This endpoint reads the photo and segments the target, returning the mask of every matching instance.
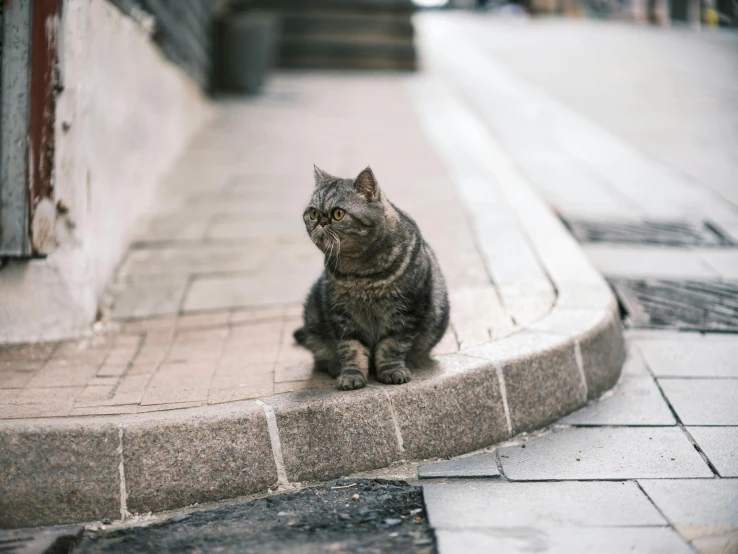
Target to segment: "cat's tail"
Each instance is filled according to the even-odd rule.
[[[298,345],[305,346],[306,341],[307,337],[307,332],[305,327],[299,327],[293,334],[294,338]]]

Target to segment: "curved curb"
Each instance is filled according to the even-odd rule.
[[[618,378],[623,359],[623,346],[616,306],[605,287],[607,303],[598,310],[559,307],[533,327],[509,337],[442,358],[439,369],[419,372],[407,386],[373,386],[347,394],[324,390],[288,394],[230,405],[190,409],[167,413],[57,421],[3,423],[0,434],[0,527],[14,527],[74,522],[104,518],[123,519],[133,513],[147,513],[259,492],[294,482],[332,479],[348,474],[384,467],[395,461],[453,456],[488,446],[520,432],[542,427],[579,407],[613,385]]]
[[[389,466],[393,461],[455,456],[546,425],[587,403],[617,382],[625,355],[617,305],[607,285],[585,258],[575,241],[509,162],[491,137],[485,137],[488,156],[495,159],[491,172],[517,228],[522,229],[558,294],[552,311],[516,334],[441,358],[438,368],[414,373],[414,381],[402,386],[374,386],[346,393],[325,390],[291,393],[259,400],[151,414],[0,423],[0,527],[16,527],[65,523],[106,518],[124,519],[132,513],[146,513],[260,492],[302,481],[327,480],[353,473]],[[485,217],[471,205],[472,216]],[[495,238],[478,236],[481,243]]]

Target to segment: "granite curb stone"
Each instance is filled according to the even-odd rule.
[[[154,418],[125,425],[123,436],[123,459],[127,497],[127,509],[134,513],[165,510],[173,507],[239,496],[264,490],[277,482],[277,474],[264,411],[254,403],[249,403],[236,412],[206,417],[189,416],[181,417],[174,416]]]
[[[27,527],[41,525],[79,522],[93,516],[99,518],[120,518],[119,463],[119,429],[113,423],[92,426],[86,423],[25,424],[0,427],[0,524],[0,528]]]
[[[358,471],[364,471],[387,466],[400,458],[400,453],[390,403],[382,391],[373,386],[346,395],[324,390],[295,393],[265,400],[274,409],[287,476],[290,481],[326,480]]]

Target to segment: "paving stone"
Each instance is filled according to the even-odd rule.
[[[605,394],[603,398],[594,401],[584,408],[558,421],[562,424],[575,425],[641,425],[646,426],[669,425],[675,425],[676,421],[652,377],[648,376],[624,375],[611,392]]]
[[[187,286],[187,279],[184,277],[161,283],[129,284],[116,296],[113,317],[117,319],[145,318],[177,314]]]
[[[177,324],[179,329],[195,328],[221,326],[225,326],[229,323],[231,316],[231,312],[227,310],[219,312],[196,314],[185,314],[179,317]]]
[[[623,375],[646,376],[650,376],[650,373],[639,348],[633,341],[629,341],[626,347],[626,357],[624,362],[622,371]]]
[[[16,419],[21,418],[48,417],[61,417],[69,415],[76,397],[83,391],[84,387],[27,388],[16,393],[11,404],[0,405],[0,418]]]
[[[95,376],[99,368],[99,364],[83,362],[77,362],[69,360],[58,360],[52,359],[41,369],[37,371],[29,381],[26,386],[36,388],[41,388],[65,386],[82,386],[87,384],[88,380]]]
[[[272,213],[260,216],[248,218],[238,217],[220,218],[212,224],[208,232],[208,237],[212,239],[271,239],[282,236],[295,236],[301,239],[305,234],[305,227],[301,217],[295,217],[288,219],[281,217],[275,217]],[[294,213],[299,216],[299,209]]]
[[[185,402],[195,402],[206,403],[208,396],[208,391],[212,376],[216,368],[216,362],[203,362],[201,363],[171,363],[162,365],[151,379],[141,400],[141,405],[152,405]]]
[[[44,343],[35,343],[16,345],[4,345],[0,346],[0,362],[43,362],[50,358],[57,348],[57,343],[48,342]]]
[[[549,524],[573,525],[591,527],[650,525],[665,525],[665,521],[634,482],[575,482],[516,483],[482,480],[422,484],[430,524],[438,529],[523,528]]]
[[[693,278],[719,278],[720,274],[705,263],[697,253],[684,249],[674,249],[639,247],[621,247],[597,245],[584,245],[583,249],[588,258],[594,263],[601,272],[608,276],[633,278],[668,277],[680,278],[684,277]]]
[[[130,275],[149,276],[178,275],[231,272],[238,271],[255,271],[267,256],[251,248],[245,248],[241,245],[235,246],[217,246],[202,244],[202,245],[173,248],[161,248],[143,249],[130,251],[122,266],[119,274],[124,277]]]
[[[444,478],[451,478],[486,477],[491,478],[500,476],[494,452],[490,452],[463,458],[459,458],[430,464],[425,464],[419,465],[417,471],[419,479]]]
[[[701,253],[701,258],[724,279],[738,279],[738,249],[722,249],[719,251],[706,251]]]
[[[585,427],[555,430],[556,431],[532,439],[522,445],[506,447],[498,449],[504,475],[513,480],[671,478],[712,477],[712,473],[681,430],[676,427]]]
[[[680,333],[671,333],[663,338],[633,340],[643,355],[651,371],[657,376],[698,377],[738,377],[738,337],[721,338],[720,340],[705,340],[701,335]]]
[[[449,300],[452,307],[450,318],[461,348],[477,345],[489,341],[492,336],[504,335],[506,330],[514,328],[510,316],[500,303],[498,293],[492,285],[473,287],[467,286],[458,288],[449,292]]]
[[[0,369],[0,389],[18,389],[22,388],[30,381],[34,374],[34,370]]]
[[[118,467],[120,463],[118,430],[113,424],[95,428],[84,425],[69,424],[65,426],[48,427],[43,425],[4,426],[0,431],[0,527],[25,527],[120,517],[120,488]],[[74,472],[68,471],[73,466]]]
[[[654,503],[676,529],[698,552],[725,553],[738,551],[738,480],[728,479],[720,479],[700,480],[644,480],[638,481]]]
[[[549,529],[535,528],[509,529],[486,529],[482,531],[441,529],[436,531],[439,554],[452,554],[462,552],[466,554],[488,554],[492,552],[516,553],[545,552],[551,554],[592,553],[611,554],[619,554],[623,552],[647,552],[653,554],[686,554],[694,552],[674,531],[668,528],[653,528],[623,527],[615,529],[609,528],[590,528],[557,526]]]
[[[214,404],[272,395],[274,391],[274,368],[272,364],[249,364],[241,367],[226,366],[217,368],[210,384],[208,396],[208,404]]]
[[[201,240],[205,238],[205,233],[208,227],[209,223],[207,219],[201,219],[197,220],[190,218],[186,219],[176,215],[174,216],[167,216],[157,217],[141,224],[135,232],[134,242],[145,243],[160,241],[165,242],[172,241]]]
[[[453,327],[450,325],[443,337],[434,348],[432,354],[434,356],[439,356],[456,353],[459,349],[459,345],[457,341]]]
[[[738,379],[672,379],[660,378],[659,383],[667,398],[676,412],[681,422],[687,425],[738,425]]]
[[[188,505],[193,503],[220,500],[264,490],[276,482],[277,476],[265,415],[260,406],[250,403],[246,406],[221,410],[213,408],[197,417],[181,414],[173,414],[127,424],[123,437],[123,457],[128,497],[128,508],[133,514],[164,510]]]
[[[279,304],[301,302],[306,295],[309,288],[319,271],[303,271],[279,277],[273,275],[257,274],[250,274],[227,276],[199,277],[193,281],[187,293],[183,306],[184,311],[195,311],[270,305]]]
[[[738,480],[724,479],[690,479],[686,480],[656,479],[654,480],[638,480],[641,486],[669,522],[679,529],[684,528],[713,527],[729,527],[738,528]]]
[[[687,427],[688,431],[717,470],[722,477],[738,477],[738,427]]]

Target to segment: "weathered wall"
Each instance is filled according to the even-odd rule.
[[[60,66],[63,89],[58,98],[56,115],[55,200],[68,208],[67,215],[58,215],[56,225],[57,248],[47,258],[28,261],[8,261],[0,271],[0,343],[57,338],[78,334],[88,328],[94,318],[99,300],[124,252],[136,219],[152,207],[157,183],[191,136],[208,119],[211,109],[196,84],[181,70],[165,59],[151,41],[145,28],[123,14],[105,0],[65,0],[60,27]]]

